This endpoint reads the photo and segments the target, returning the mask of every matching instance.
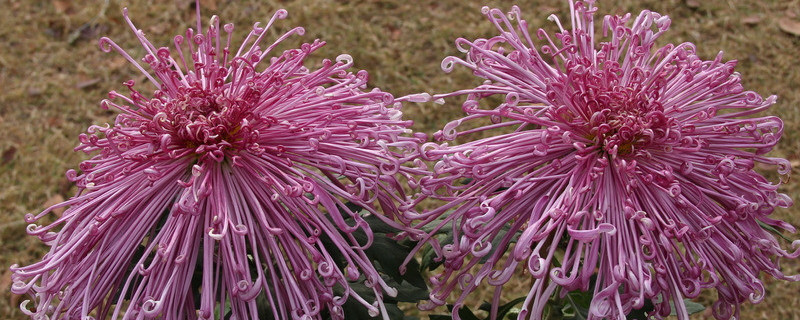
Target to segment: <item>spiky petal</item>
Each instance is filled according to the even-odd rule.
[[[147,54],[143,60],[149,71],[107,37],[100,40],[103,51],[118,51],[145,75],[157,89],[151,96],[137,90],[133,81],[126,82],[128,94],[112,92],[102,106],[121,110],[113,126],[91,126],[76,149],[95,156],[67,174],[80,190],[72,199],[25,218],[32,224],[56,207],[68,207],[61,217],[48,226],[30,225],[28,231],[51,246],[41,261],[27,266],[13,266],[13,292],[30,296],[21,309],[34,318],[66,319],[109,318],[209,319],[218,318],[254,319],[269,316],[275,319],[321,319],[323,313],[342,319],[342,305],[350,298],[364,305],[372,314],[387,317],[381,297],[394,294],[363,252],[372,242],[372,232],[360,214],[387,214],[384,220],[395,225],[396,204],[406,198],[397,178],[415,169],[401,166],[422,137],[407,137],[409,121],[403,121],[392,96],[377,89],[367,90],[367,72],[349,73],[353,60],[344,54],[334,61],[323,60],[318,70],[305,67],[306,58],[325,43],[318,41],[275,55],[274,47],[291,35],[304,33],[298,26],[264,47],[270,25],[288,15],[279,9],[265,27],[254,26],[238,49],[231,46],[232,24],[221,26],[215,16],[203,34],[198,10],[197,29],[175,37],[173,49],[154,47],[123,13]],[[349,283],[360,278],[372,289],[373,300],[352,290]],[[366,235],[367,241],[357,242],[355,234]],[[347,202],[365,209],[356,213]]]
[[[778,257],[796,258],[800,251],[788,252],[759,224],[766,224],[794,232],[792,225],[768,217],[776,207],[790,207],[791,199],[777,191],[779,183],[772,183],[753,170],[756,164],[777,165],[779,175],[789,174],[789,161],[764,156],[776,145],[784,127],[779,117],[752,117],[775,103],[774,95],[766,99],[741,87],[739,75],[734,72],[735,61],[723,62],[721,54],[709,62],[697,57],[693,43],[656,47],[655,40],[669,28],[670,18],[646,10],[631,22],[629,16],[604,16],[602,23],[603,42],[595,38],[593,1],[570,2],[572,30],[566,30],[555,16],[550,16],[560,30],[553,36],[540,29],[532,38],[517,6],[507,15],[497,9],[484,8],[484,13],[500,32],[499,36],[471,41],[459,38],[455,43],[467,58],[447,57],[442,64],[446,72],[461,64],[486,81],[482,86],[433,97],[466,96],[465,117],[449,123],[435,137],[448,141],[477,131],[490,137],[453,146],[431,143],[423,146],[423,157],[437,161],[434,176],[421,182],[429,195],[448,201],[444,206],[415,215],[420,225],[451,230],[453,241],[436,250],[444,257],[444,271],[433,278],[432,305],[441,305],[452,291],[461,290],[456,307],[484,281],[496,286],[495,307],[502,287],[522,264],[532,276],[532,286],[519,318],[539,319],[549,296],[561,287],[561,294],[574,290],[594,290],[589,315],[590,319],[622,319],[630,310],[642,308],[647,300],[655,303],[654,317],[667,316],[673,303],[680,319],[688,318],[682,299],[696,297],[705,288],[716,289],[719,299],[714,305],[714,315],[721,320],[738,315],[740,303],[762,301],[765,291],[758,274],[764,272],[778,279],[799,280],[781,273]],[[506,99],[492,109],[486,107],[497,95]]]

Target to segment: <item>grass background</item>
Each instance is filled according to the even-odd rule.
[[[91,124],[113,123],[114,113],[98,107],[108,91],[124,89],[122,81],[144,78],[119,55],[102,53],[96,46],[100,36],[109,36],[135,57],[141,57],[142,51],[122,19],[121,8],[127,5],[134,21],[157,47],[170,44],[173,36],[194,25],[193,0],[164,1],[154,5],[144,1],[106,3],[96,0],[0,0],[0,151],[0,319],[23,319],[18,309],[19,297],[10,294],[10,264],[31,264],[44,254],[44,247],[34,238],[26,236],[23,216],[70,197],[75,190],[63,175],[67,169],[76,168],[85,155],[72,152],[79,134]],[[429,1],[259,1],[202,0],[204,24],[212,13],[237,25],[238,40],[255,21],[266,21],[277,8],[289,9],[289,19],[277,23],[276,30],[287,30],[294,26],[306,26],[306,35],[290,39],[291,46],[318,38],[329,42],[309,63],[347,53],[353,56],[357,68],[369,71],[371,85],[399,96],[419,92],[444,92],[472,86],[480,82],[461,69],[447,76],[439,69],[442,58],[456,53],[452,41],[458,37],[474,38],[492,35],[495,31],[479,12],[483,3],[507,10],[513,2]],[[773,155],[787,158],[800,168],[800,113],[797,109],[800,98],[800,36],[791,33],[791,22],[800,23],[800,1],[776,1],[739,0],[717,1],[686,0],[601,1],[599,14],[621,14],[649,9],[672,17],[672,28],[661,40],[662,44],[690,41],[697,44],[700,57],[711,60],[722,49],[726,59],[737,59],[745,88],[765,95],[778,94],[779,102],[767,113],[781,116],[785,122],[785,135]],[[745,305],[742,312],[742,319],[800,319],[800,284],[767,280],[767,299],[759,305]],[[452,101],[445,105],[409,104],[404,108],[407,118],[415,120],[414,129],[431,133],[461,114],[459,103]],[[531,27],[552,30],[556,27],[545,18],[553,12],[563,17],[569,12],[565,0],[517,1]],[[775,212],[775,216],[800,226],[800,206]],[[798,201],[796,177],[781,188]],[[783,267],[788,274],[800,273],[800,261],[787,261]],[[527,280],[507,285],[524,295]],[[775,181],[774,168],[760,168]],[[714,297],[710,292],[698,300],[707,303]],[[711,318],[709,311],[693,317],[697,319]]]

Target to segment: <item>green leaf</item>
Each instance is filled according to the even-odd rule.
[[[265,291],[262,291],[256,298],[256,304],[258,315],[259,320],[274,320],[272,310]]]
[[[515,299],[509,302],[498,307],[497,319],[504,319],[509,312],[514,309],[516,305],[524,301],[528,297],[524,296]],[[491,303],[485,301],[480,307],[480,309],[485,311],[491,313],[491,307],[492,307]]]
[[[429,245],[422,249],[422,259],[420,265],[421,270],[428,269],[426,270],[431,271],[437,268],[442,264],[443,264],[443,260],[436,260],[437,256],[435,250]],[[438,236],[438,241],[441,243],[448,243],[452,242],[453,238],[452,234],[448,233],[446,234],[442,234]]]
[[[563,306],[560,310],[564,316],[564,319],[571,320],[583,320],[588,319],[589,309],[592,299],[592,293],[587,291],[572,291],[567,294],[564,299],[565,304]]]
[[[524,301],[527,297],[520,297],[498,307],[497,319],[503,319],[513,310],[516,305]],[[463,320],[481,320],[471,309],[463,305],[458,311],[459,317]],[[449,315],[430,315],[430,320],[451,320],[453,316]],[[478,308],[489,313],[491,312],[491,304],[485,300],[484,303]],[[448,305],[448,309],[453,313],[453,305]],[[488,320],[488,315],[487,318],[482,320]]]
[[[463,306],[457,310],[459,317],[463,320],[482,320],[475,315],[468,307]],[[430,315],[429,318],[431,320],[452,320],[452,315]],[[451,304],[446,305],[451,314],[454,312],[453,308],[455,307]]]
[[[361,216],[368,224],[373,233],[378,233],[391,234],[400,231],[391,226],[376,216],[371,214],[365,215],[366,211],[359,211],[362,213]]]
[[[417,260],[412,260],[408,263],[406,272],[401,274],[399,270],[400,266],[416,244],[409,241],[397,241],[391,236],[399,231],[376,216],[367,214],[361,207],[352,203],[346,203],[347,208],[354,212],[358,212],[371,229],[373,236],[373,241],[371,246],[363,251],[386,283],[397,290],[397,297],[383,296],[382,300],[389,318],[401,320],[419,320],[415,317],[408,316],[397,306],[398,302],[416,302],[430,298],[428,288]],[[354,299],[348,299],[342,306],[345,319],[353,319],[357,320],[376,319],[370,316],[367,308]],[[358,280],[347,283],[353,291],[367,301],[375,301],[375,295],[372,288],[367,287],[364,283],[365,278],[363,274]],[[327,237],[321,237],[320,241],[329,253],[340,269],[345,268],[347,262],[337,246]],[[359,244],[367,243],[367,234],[362,230],[357,230],[351,234]],[[354,218],[341,210],[342,218],[349,225],[355,225]],[[263,303],[264,313],[259,309],[260,314],[269,314],[271,309],[268,303]],[[338,285],[334,287],[335,294],[340,295],[344,293],[345,288]],[[331,318],[328,309],[322,311],[321,318],[326,319]]]
[[[404,281],[401,283],[396,282],[391,279],[386,280],[388,286],[395,288],[397,291],[397,297],[384,297],[384,301],[397,302],[397,301],[404,302],[417,302],[421,300],[427,300],[429,297],[429,293],[427,287],[424,283],[420,286],[413,284],[408,281]]]
[[[785,236],[784,235],[781,231],[761,221],[756,220],[761,228],[766,230],[777,235],[783,239],[789,242],[790,242],[794,241],[790,239]]]
[[[390,277],[395,281],[399,283],[403,281],[403,276],[398,269],[410,251],[410,249],[400,244],[393,239],[388,238],[385,234],[375,233],[373,237],[373,244],[363,252],[373,261],[377,263],[376,267],[378,271],[384,273]]]
[[[706,307],[703,305],[699,303],[697,303],[689,299],[684,299],[683,301],[684,305],[686,308],[689,315],[704,311]],[[671,307],[671,311],[670,315],[677,315],[676,309],[674,305],[674,302],[670,302]]]
[[[458,313],[459,317],[463,320],[482,320],[476,316],[468,307],[460,307],[462,308],[458,309]]]
[[[344,319],[368,320],[377,319],[374,317],[370,316],[366,308],[354,299],[348,299],[342,306],[343,311],[344,315]]]
[[[684,299],[684,303],[687,309],[689,315],[704,311],[706,308],[705,306],[699,303],[697,303],[688,299]]]
[[[492,238],[491,245],[492,245],[491,252],[487,254],[478,261],[483,264],[498,250],[506,251],[506,247],[502,248],[498,248],[501,242],[510,230],[510,226],[505,224],[493,239]],[[514,230],[515,233],[510,240],[507,246],[511,244],[516,243],[518,238],[521,233],[521,230]]]
[[[626,319],[637,320],[643,320],[647,319],[647,313],[651,312],[651,311],[655,310],[655,307],[651,300],[646,299],[642,308],[632,310],[626,315]]]
[[[434,270],[438,265],[437,264],[435,252],[431,246],[426,246],[420,251],[422,257],[420,263],[420,269]]]

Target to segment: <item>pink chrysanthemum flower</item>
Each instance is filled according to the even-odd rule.
[[[776,101],[742,89],[734,61],[722,62],[721,54],[711,61],[700,60],[692,43],[656,47],[655,40],[669,28],[670,18],[645,10],[630,23],[630,16],[604,16],[601,30],[595,30],[593,1],[570,2],[572,30],[566,30],[555,16],[551,16],[560,30],[553,37],[541,29],[532,38],[517,6],[506,16],[498,9],[484,8],[484,13],[500,32],[500,36],[472,41],[460,38],[455,42],[467,58],[447,57],[442,68],[448,72],[456,65],[464,66],[486,81],[476,88],[433,97],[468,95],[463,107],[468,116],[452,122],[434,136],[446,141],[471,133],[500,129],[500,134],[454,146],[430,143],[423,146],[423,156],[436,162],[433,177],[420,181],[430,195],[448,201],[444,206],[418,214],[421,224],[452,231],[452,241],[436,249],[444,258],[444,271],[433,278],[432,303],[440,306],[456,288],[462,292],[454,304],[460,307],[468,293],[484,282],[497,287],[493,306],[497,306],[501,287],[512,278],[519,263],[532,275],[532,286],[519,318],[539,319],[549,298],[555,291],[594,290],[588,318],[621,319],[633,309],[641,309],[648,299],[655,304],[654,317],[668,316],[672,302],[680,319],[689,318],[682,299],[697,297],[703,288],[715,288],[719,297],[713,308],[715,317],[723,320],[738,315],[740,303],[762,301],[764,294],[761,271],[779,279],[798,280],[779,271],[779,257],[796,258],[800,251],[786,252],[760,223],[795,232],[790,224],[768,218],[776,207],[790,207],[792,200],[753,169],[756,163],[776,165],[781,176],[790,172],[787,160],[763,156],[776,145],[784,126],[778,117],[751,117]],[[458,127],[482,119],[487,120],[457,131]],[[501,101],[495,108],[485,108],[493,101]],[[506,99],[485,100],[500,95]],[[595,37],[602,32],[604,43]]]
[[[401,120],[401,112],[390,94],[366,87],[367,72],[347,72],[353,61],[344,54],[334,61],[324,60],[315,71],[304,66],[307,56],[325,44],[318,40],[276,55],[273,48],[291,35],[305,33],[301,27],[295,28],[263,47],[271,24],[286,17],[287,11],[279,9],[264,28],[256,24],[239,47],[231,47],[232,24],[221,26],[215,15],[203,34],[198,10],[196,28],[174,38],[174,49],[154,47],[123,13],[146,52],[144,68],[114,42],[104,37],[99,44],[104,51],[118,51],[143,73],[157,89],[151,96],[136,89],[133,81],[126,82],[128,94],[111,92],[102,105],[121,110],[113,126],[92,126],[80,138],[79,150],[96,155],[80,165],[80,172],[69,171],[67,175],[81,190],[71,199],[25,219],[33,223],[55,208],[69,207],[54,223],[46,226],[31,224],[27,230],[51,247],[41,261],[24,267],[13,266],[13,292],[30,296],[21,309],[34,318],[64,319],[109,318],[207,319],[216,318],[257,319],[265,306],[265,316],[277,319],[321,319],[323,314],[342,319],[342,304],[350,298],[365,306],[371,314],[387,317],[382,299],[397,292],[385,283],[364,251],[372,242],[372,232],[360,214],[386,214],[385,221],[391,224],[405,195],[397,179],[412,169],[401,166],[419,143],[419,137],[407,137],[409,122]],[[354,292],[349,283],[362,278],[373,293]],[[364,208],[358,213],[347,202]]]

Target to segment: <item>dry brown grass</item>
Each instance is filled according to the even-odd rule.
[[[69,197],[73,191],[63,174],[65,170],[76,167],[84,155],[72,152],[78,134],[91,124],[111,122],[114,114],[99,108],[98,103],[108,91],[121,89],[123,80],[141,77],[118,55],[101,53],[96,46],[99,36],[108,35],[136,56],[140,54],[133,36],[122,23],[120,2],[112,2],[105,15],[90,23],[102,8],[102,1],[94,0],[0,0],[0,148],[0,247],[0,319],[22,319],[17,309],[18,298],[9,294],[10,279],[7,267],[13,263],[30,264],[42,255],[44,249],[35,239],[25,236],[23,214],[41,210],[46,202]],[[214,13],[246,30],[253,21],[266,18],[276,9],[282,7],[290,11],[289,19],[277,24],[280,29],[302,24],[308,31],[302,40],[325,39],[329,44],[315,56],[320,59],[346,52],[354,57],[356,67],[370,71],[372,85],[399,95],[423,91],[442,92],[473,85],[477,81],[461,71],[449,76],[439,70],[441,58],[455,53],[451,42],[459,36],[472,38],[491,34],[492,30],[480,14],[480,4],[454,0],[430,1],[339,1],[334,4],[323,0],[269,2],[250,0],[241,2],[205,0],[204,17]],[[697,44],[701,56],[710,59],[723,49],[727,59],[738,59],[745,87],[765,95],[778,94],[779,102],[769,113],[781,116],[786,123],[785,135],[774,155],[800,162],[800,92],[796,87],[800,82],[800,37],[780,31],[777,21],[782,17],[800,19],[799,1],[769,1],[624,0],[600,3],[600,13],[638,12],[646,8],[669,15],[673,18],[672,30],[663,39],[663,43],[691,41]],[[186,0],[174,0],[152,5],[140,0],[127,4],[134,20],[156,45],[166,45],[174,35],[191,25],[193,12]],[[742,319],[800,319],[795,307],[800,305],[800,284],[769,280],[766,302],[743,308]],[[407,116],[416,121],[415,130],[432,132],[460,113],[458,105],[411,104],[406,107]],[[563,1],[517,1],[531,26],[548,25],[545,18],[552,12],[566,12]],[[775,216],[800,226],[798,207],[778,211]],[[797,200],[798,179],[794,179],[782,188]],[[786,272],[794,274],[800,272],[800,261],[785,263]],[[491,5],[507,8],[511,2],[489,1]],[[524,293],[525,281],[518,286]],[[696,319],[711,318],[708,313]]]

